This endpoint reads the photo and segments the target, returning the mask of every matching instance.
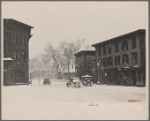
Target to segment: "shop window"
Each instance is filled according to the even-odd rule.
[[[122,45],[122,50],[124,51],[128,50],[128,41],[127,40],[123,40]]]
[[[120,65],[120,56],[116,56],[115,59],[115,65]]]
[[[108,60],[108,66],[112,66],[113,65],[113,61],[112,57],[109,57]]]
[[[136,39],[134,37],[132,40],[132,49],[135,49],[136,47]]]
[[[129,59],[127,54],[124,54],[123,57],[123,65],[128,65],[129,63]]]
[[[132,55],[132,64],[137,64],[138,62],[138,53],[137,52],[133,52]]]

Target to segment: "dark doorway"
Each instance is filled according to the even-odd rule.
[[[132,69],[131,74],[133,85],[136,85],[136,70],[133,70]]]

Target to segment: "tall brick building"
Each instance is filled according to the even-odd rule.
[[[18,84],[28,84],[29,80],[29,68],[28,70],[29,62],[29,40],[32,36],[31,34],[31,30],[33,27],[18,21],[13,19],[4,19],[4,62],[4,85]]]
[[[126,85],[139,85],[144,86],[145,84],[145,30],[141,29],[127,34],[116,37],[109,40],[103,41],[99,43],[94,44],[91,46],[95,47],[96,52],[96,56],[98,75],[98,81],[105,84],[116,84],[121,85],[119,84]]]
[[[93,83],[95,83],[97,79],[97,73],[96,64],[95,55],[95,51],[93,50],[82,50],[80,51],[79,51],[75,53],[74,54],[76,59],[75,68],[75,75],[81,78],[83,75],[91,75],[92,77]]]

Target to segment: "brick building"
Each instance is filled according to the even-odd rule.
[[[104,41],[91,45],[94,47],[95,47],[96,52],[96,56],[98,75],[98,79],[102,84],[106,84],[131,85],[139,85],[144,86],[145,84],[145,30],[141,29],[140,29],[133,32],[123,35],[113,38],[109,40]]]
[[[28,84],[29,80],[29,75],[28,68],[29,60],[28,58],[29,54],[28,52],[29,48],[29,39],[33,36],[29,33],[31,33],[31,30],[33,27],[18,21],[13,19],[4,19],[4,57],[4,85],[13,84],[20,84],[20,83],[24,84]]]
[[[81,51],[74,53],[76,62],[75,63],[75,75],[81,78],[83,75],[91,75],[92,77],[93,83],[95,83],[97,79],[97,72],[96,65],[95,54],[95,50],[81,50]]]

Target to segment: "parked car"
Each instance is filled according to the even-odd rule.
[[[82,75],[82,84],[86,86],[90,85],[91,87],[92,85],[92,76],[88,75],[84,75],[83,77]]]
[[[44,85],[51,85],[51,83],[49,79],[44,79],[43,84]]]
[[[66,83],[67,88],[68,87],[72,86],[77,87],[81,87],[81,82],[79,78],[77,77],[72,77],[74,78],[70,78],[68,83]]]

